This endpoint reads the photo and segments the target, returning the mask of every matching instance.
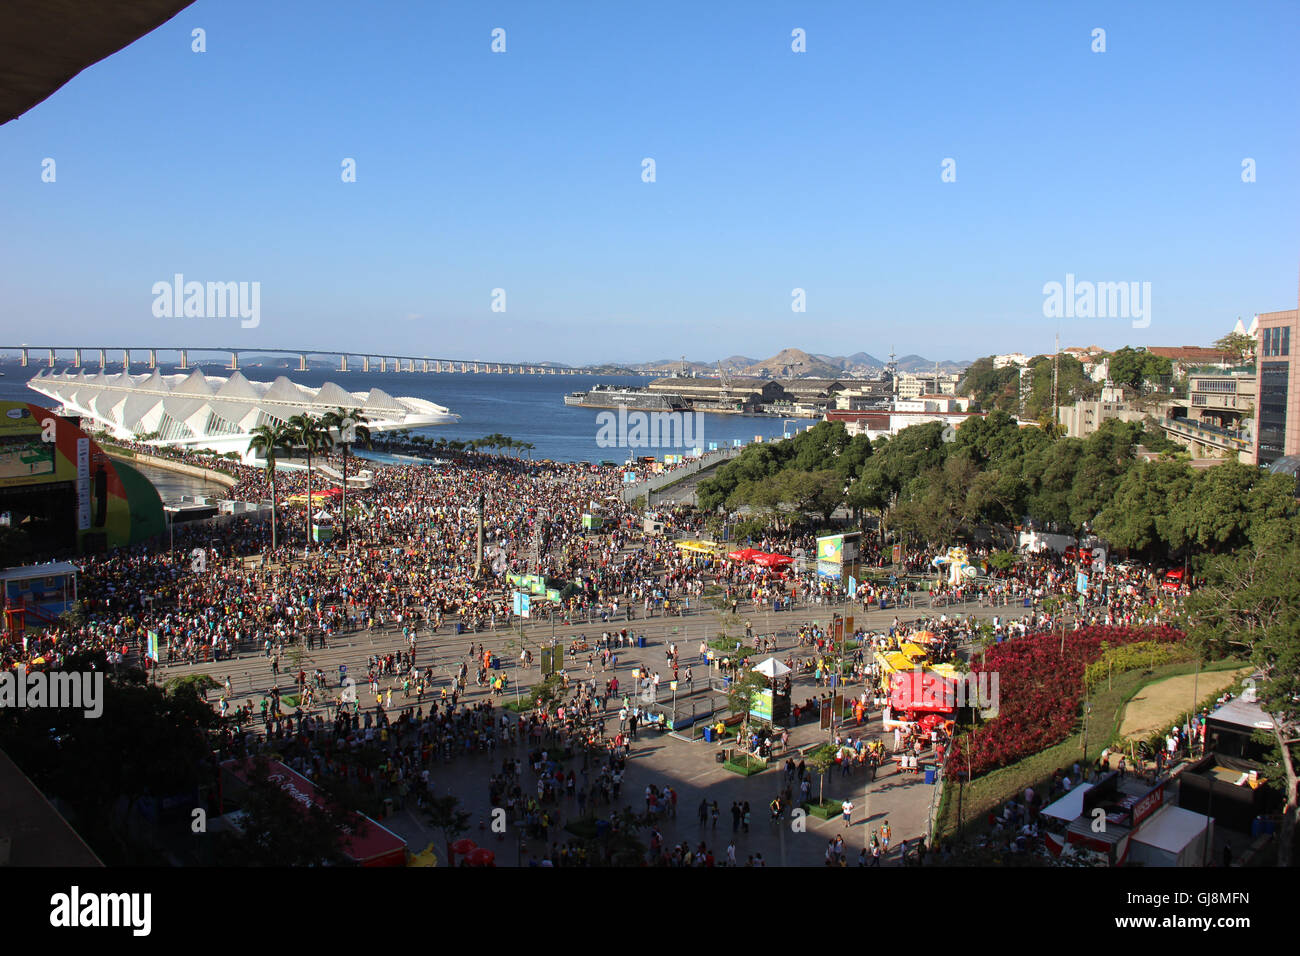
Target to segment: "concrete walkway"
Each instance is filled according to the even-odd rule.
[[[897,863],[897,844],[923,835],[936,788],[917,775],[899,774],[889,762],[869,784],[864,773],[842,777],[838,768],[825,777],[826,799],[850,796],[855,806],[852,826],[846,829],[839,817],[827,822],[808,816],[805,833],[769,823],[768,803],[784,785],[781,764],[745,779],[715,761],[716,745],[682,740],[658,731],[640,732],[632,747],[620,804],[644,811],[646,785],[671,786],[678,794],[678,817],[658,824],[668,847],[687,839],[693,847],[703,840],[721,862],[732,833],[731,802],[750,801],[751,832],[735,834],[738,863],[759,852],[768,865],[822,865],[828,840],[843,832],[851,866],[872,833],[888,818],[893,834],[887,866]],[[553,634],[567,646],[574,637],[597,638],[603,631],[623,629],[646,637],[647,647],[619,649],[617,670],[601,672],[598,655],[591,674],[599,681],[618,675],[621,689],[631,683],[631,667],[645,666],[664,675],[659,700],[668,700],[667,643],[677,641],[682,667],[690,663],[697,686],[707,684],[708,668],[697,663],[699,640],[714,637],[722,627],[712,609],[687,616],[565,626],[542,623],[524,626],[526,645],[535,649]],[[856,627],[886,631],[896,615],[905,622],[941,614],[1015,620],[1028,612],[1020,607],[980,608],[973,604],[942,608],[863,610],[860,604],[810,604],[777,614],[741,609],[740,621],[751,621],[755,635],[777,636],[779,659],[790,655],[799,625],[813,620],[825,627],[834,613],[854,615]],[[546,848],[522,845],[522,834],[508,833],[502,841],[487,829],[491,816],[486,781],[513,752],[508,744],[490,755],[462,757],[431,768],[436,791],[455,794],[472,816],[474,829],[467,835],[498,851],[500,865],[513,865]],[[416,652],[417,667],[435,666],[435,697],[467,655],[470,643],[481,643],[502,658],[502,668],[523,695],[541,676],[538,668],[519,669],[519,629],[458,635],[446,624],[437,635],[421,629]],[[304,653],[301,667],[309,673],[319,667],[328,677],[331,697],[338,694],[338,665],[347,664],[365,710],[369,692],[365,679],[367,657],[407,650],[400,626],[336,636],[327,648]],[[260,653],[216,663],[162,666],[158,678],[205,672],[221,682],[229,675],[235,688],[231,705],[257,699],[277,683],[284,693],[293,693],[295,668],[285,659],[278,679],[272,674],[270,660]],[[442,857],[441,835],[428,827],[412,803],[383,821],[417,852],[434,840]],[[827,740],[826,732],[807,722],[791,729],[791,748],[802,748]],[[807,675],[793,682],[792,701],[797,704],[826,692]],[[719,803],[718,827],[700,826],[697,813],[701,798]],[[854,737],[879,737],[879,713],[866,726],[842,731]],[[586,679],[586,653],[567,658],[570,675]],[[400,684],[394,691],[393,717],[417,705],[414,696],[400,702]],[[470,703],[487,698],[491,690],[469,683],[463,700]],[[578,816],[575,800],[560,808],[565,819]],[[526,792],[536,778],[525,769],[522,782]],[[811,767],[813,799],[821,788]],[[612,727],[617,728],[617,708],[611,700]],[[390,676],[380,681],[383,691],[394,683]],[[514,688],[497,703],[514,699]],[[554,838],[568,837],[563,831],[552,830]],[[518,757],[526,758],[526,747],[518,747]],[[581,770],[581,757],[569,765]]]

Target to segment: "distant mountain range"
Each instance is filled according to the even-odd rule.
[[[631,369],[669,374],[682,371],[684,366],[687,373],[708,376],[717,374],[719,364],[726,374],[772,378],[816,377],[821,378],[848,377],[875,377],[885,368],[886,361],[863,351],[847,356],[834,356],[808,353],[799,349],[786,348],[770,358],[761,360],[736,355],[710,363],[667,359],[628,365]],[[937,362],[918,355],[907,355],[896,359],[899,372],[934,371]],[[960,372],[972,362],[943,360],[937,363],[939,371],[947,373]]]

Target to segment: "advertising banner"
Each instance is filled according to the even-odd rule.
[[[843,534],[834,536],[820,537],[816,539],[817,547],[817,558],[819,562],[832,562],[838,564],[843,562]]]
[[[76,442],[76,456],[77,478],[76,482],[78,506],[78,531],[85,531],[91,527],[92,517],[91,513],[90,476],[89,462],[90,456],[90,443],[88,438],[78,438]]]
[[[546,594],[547,588],[545,579],[542,575],[532,574],[507,574],[507,583],[532,595],[541,596]]]
[[[843,566],[837,562],[819,560],[817,563],[817,575],[837,579],[841,577]]]
[[[165,531],[164,511],[156,490],[145,477],[125,463],[114,461],[78,426],[43,407],[21,401],[0,401],[0,489],[25,487],[56,502],[59,513],[67,516],[67,538],[51,539],[46,544],[56,550],[102,549],[143,542]]]
[[[826,561],[841,564],[849,564],[854,562],[859,558],[861,533],[855,533],[826,536],[817,538],[817,558],[819,562]]]
[[[515,591],[513,594],[513,610],[515,614],[526,619],[530,617],[530,605],[531,597],[528,593],[521,591]]]
[[[0,416],[0,487],[40,483],[56,480],[70,480],[76,474],[69,466],[75,464],[57,456],[56,441],[47,440],[51,437],[43,421],[54,425],[51,412],[25,403],[3,403],[4,414]]]
[[[768,722],[772,722],[773,692],[768,687],[756,691],[751,699],[750,715],[754,717]]]

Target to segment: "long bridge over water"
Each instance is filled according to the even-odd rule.
[[[224,368],[238,371],[240,353],[251,355],[280,355],[298,358],[298,371],[309,371],[308,358],[327,356],[339,371],[430,373],[531,374],[574,375],[610,373],[609,367],[567,367],[543,364],[456,359],[360,352],[258,348],[128,347],[121,346],[59,347],[22,345],[18,346],[0,346],[0,353],[18,352],[22,367],[29,367],[44,354],[48,367],[55,368],[60,354],[71,353],[72,368],[85,367],[83,358],[89,357],[103,371],[109,364],[109,357],[120,353],[123,371],[130,371],[134,352],[141,368],[155,369],[159,367],[158,354],[174,354],[178,360],[173,363],[180,370],[192,369],[191,355],[216,354],[228,358]],[[652,374],[620,369],[623,374]]]

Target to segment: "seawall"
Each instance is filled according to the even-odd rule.
[[[231,489],[239,480],[225,473],[210,470],[167,458],[138,453],[127,454],[110,446],[102,446],[106,454],[129,463],[139,463],[212,482]]]

